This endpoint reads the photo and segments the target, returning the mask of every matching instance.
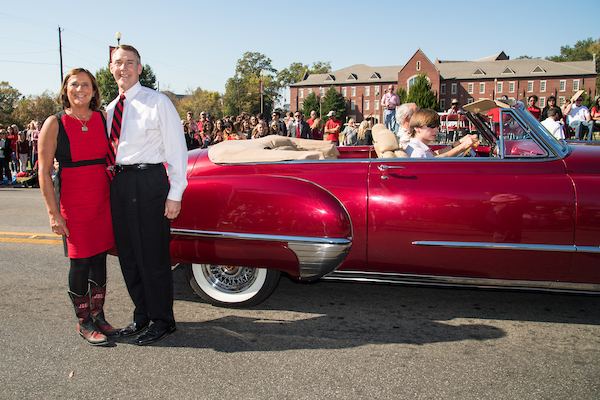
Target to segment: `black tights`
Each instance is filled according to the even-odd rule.
[[[99,286],[104,286],[106,283],[107,270],[106,265],[107,252],[104,252],[88,258],[70,259],[69,284],[69,290],[75,294],[80,296],[85,295],[88,291],[88,280],[92,280]]]

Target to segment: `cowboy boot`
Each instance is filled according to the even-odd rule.
[[[90,302],[88,293],[82,296],[81,296],[69,291],[69,295],[74,305],[76,315],[79,320],[77,329],[80,335],[91,345],[108,345],[108,338],[103,334],[99,332],[91,317],[90,310]]]
[[[106,285],[102,286],[103,287],[98,286],[96,282],[89,280],[90,288],[91,316],[94,323],[97,327],[99,331],[107,337],[119,335],[119,330],[110,325],[105,319],[103,309],[106,293]]]

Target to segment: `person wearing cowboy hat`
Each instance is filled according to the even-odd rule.
[[[449,114],[457,114],[465,112],[460,108],[460,104],[458,100],[457,99],[453,99],[451,103],[451,108],[446,112]]]

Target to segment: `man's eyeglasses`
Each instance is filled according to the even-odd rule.
[[[427,124],[426,126],[431,129],[434,129],[439,128],[439,125],[437,124]]]

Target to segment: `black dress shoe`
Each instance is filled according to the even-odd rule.
[[[176,331],[176,326],[175,325],[162,329],[153,329],[152,327],[147,330],[142,334],[135,339],[135,343],[138,345],[145,345],[156,342],[162,339],[168,335]]]
[[[148,328],[149,324],[148,322],[144,323],[138,323],[134,322],[124,328],[119,330],[119,335],[122,336],[130,336],[134,335],[139,334]]]

